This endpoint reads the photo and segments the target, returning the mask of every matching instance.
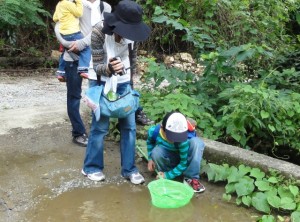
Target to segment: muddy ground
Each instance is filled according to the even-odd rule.
[[[85,148],[78,146],[71,141],[71,127],[66,112],[66,89],[65,84],[57,82],[52,74],[53,70],[41,70],[39,71],[26,72],[20,71],[2,71],[0,74],[0,89],[1,93],[0,108],[1,113],[0,118],[1,125],[0,128],[0,221],[20,221],[24,217],[24,213],[34,207],[41,199],[49,197],[53,198],[66,191],[75,187],[94,186],[99,186],[99,184],[90,181],[83,177],[80,173],[85,152]],[[108,140],[105,152],[105,162],[107,167],[105,171],[107,178],[106,183],[115,183],[126,182],[120,176],[120,168],[118,143]],[[82,113],[84,121],[88,130],[90,119],[89,110],[82,104]],[[145,162],[139,164],[143,174],[145,170]],[[87,80],[83,85],[83,91],[87,86]]]
[[[32,214],[40,202],[53,199],[66,192],[76,188],[98,188],[107,184],[129,184],[130,187],[135,187],[120,176],[120,166],[119,143],[112,141],[106,141],[105,154],[105,169],[106,181],[98,183],[90,181],[80,174],[86,149],[71,142],[71,127],[66,112],[66,88],[64,84],[60,83],[54,78],[52,70],[44,70],[24,72],[24,71],[9,70],[0,72],[0,91],[1,95],[0,106],[0,191],[0,222],[13,221],[30,221]],[[212,185],[203,180],[207,190],[202,195],[210,200],[214,198],[221,203],[221,196],[224,188]],[[154,175],[146,171],[146,162],[142,159],[137,157],[137,166],[145,177],[146,181],[145,186],[154,179]],[[89,129],[90,117],[90,111],[82,104],[82,112],[85,124]],[[88,87],[86,80],[83,85],[83,90]]]

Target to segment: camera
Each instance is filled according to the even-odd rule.
[[[122,71],[121,71],[117,73],[116,74],[111,64],[109,62],[108,66],[110,70],[110,72],[114,75],[118,75],[122,76],[122,75],[126,74],[125,68],[123,67]],[[121,62],[122,61],[120,57],[115,57],[110,61],[114,61],[119,60]]]

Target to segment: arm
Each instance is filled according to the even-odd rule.
[[[56,24],[58,22],[58,18],[57,11],[56,9],[53,16],[53,20]]]
[[[59,23],[60,22],[56,23],[55,28],[55,34],[57,38],[58,41],[66,48],[70,48],[70,47],[72,43],[72,42],[64,40],[61,35],[59,31]]]
[[[81,17],[83,14],[83,7],[82,0],[75,0],[75,4],[71,2],[69,2],[68,7],[69,12],[76,17]]]
[[[131,65],[133,66],[131,70],[133,76],[136,76],[137,74],[137,56],[138,46],[138,42],[135,42],[134,44],[132,56],[133,57],[132,60],[133,64]]]
[[[91,44],[92,54],[94,69],[97,75],[109,76],[108,75],[107,70],[108,68],[106,62],[106,54],[103,47],[104,46],[105,36],[102,32],[102,27],[101,23],[99,23],[94,26],[91,36]]]
[[[153,141],[152,136],[155,129],[155,126],[151,127],[148,131],[148,134],[146,142],[147,146],[148,161],[149,160],[153,159],[151,157],[151,153],[154,148],[156,144],[156,141]]]
[[[83,39],[77,40],[74,44],[74,48],[73,46],[72,50],[76,50],[80,51],[87,47],[91,45],[91,27],[90,27],[85,23],[80,23],[80,28],[82,32],[85,36]],[[104,10],[102,14],[102,17],[104,12],[111,12],[111,7],[108,3],[104,2],[103,1],[104,5]],[[82,0],[83,6],[86,2],[88,6],[89,4],[90,6],[91,2],[84,0]],[[83,14],[83,16],[79,19],[84,19],[83,17],[87,16],[85,15],[87,14]]]
[[[186,170],[187,166],[188,151],[189,147],[189,142],[188,140],[184,142],[179,144],[178,148],[179,148],[180,161],[178,165],[176,167],[169,171],[164,174],[166,179],[172,179],[178,176],[179,176]]]

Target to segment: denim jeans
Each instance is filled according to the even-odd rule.
[[[189,140],[190,146],[188,152],[188,158],[187,167],[183,174],[184,177],[192,179],[193,178],[199,179],[200,170],[203,153],[205,146],[204,142],[198,137],[194,137]],[[152,150],[151,157],[152,159],[155,163],[157,170],[161,172],[166,172],[171,170],[179,164],[180,160],[180,158],[179,153],[171,151],[159,146],[157,146]]]
[[[90,132],[83,168],[84,172],[88,173],[92,173],[96,172],[103,171],[104,167],[104,158],[103,154],[104,148],[104,141],[105,137],[108,133],[109,127],[109,117],[103,116],[101,114],[100,120],[97,122],[94,115],[93,115]],[[125,118],[119,119],[118,118],[121,137],[120,145],[121,161],[121,175],[124,177],[129,177],[132,173],[139,172],[135,165],[135,153],[136,133],[135,114],[133,113]],[[118,84],[117,89],[117,93],[122,94],[125,90],[128,84],[127,82],[122,84]]]
[[[86,47],[81,51],[79,53],[79,58],[78,71],[83,71],[87,73],[91,58],[91,49],[90,47]],[[63,38],[67,41],[75,41],[83,38],[83,36],[81,32],[79,32],[71,34],[67,35],[62,35]],[[63,58],[62,56],[59,60],[59,67],[58,71],[63,73],[65,65],[65,60],[64,62]]]
[[[82,88],[82,79],[77,73],[78,62],[67,62],[66,60],[66,64],[65,68],[67,80],[66,84],[67,88],[67,110],[68,114],[72,127],[72,136],[74,137],[82,135],[86,133],[86,130],[82,121],[80,113],[80,104]]]
[[[59,58],[59,63],[58,72],[55,74],[65,77],[65,69],[66,63],[63,58],[64,54],[64,53],[63,51]]]

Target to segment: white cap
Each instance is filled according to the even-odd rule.
[[[165,129],[166,136],[169,141],[172,142],[183,142],[187,140],[188,136],[187,131],[188,131],[188,127],[186,117],[182,114],[178,112],[173,112],[168,118],[166,122]]]

